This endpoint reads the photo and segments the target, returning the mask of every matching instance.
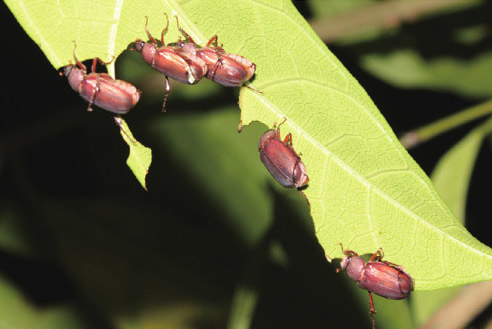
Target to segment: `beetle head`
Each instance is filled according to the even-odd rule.
[[[139,39],[137,39],[134,44],[135,44],[135,49],[142,54],[142,58],[148,63],[152,65],[154,57],[157,51],[157,48],[155,44],[149,42],[145,42]]]
[[[145,42],[140,39],[138,39],[134,42],[134,46],[135,48],[138,52],[142,52],[142,50],[145,44]]]
[[[68,65],[63,68],[63,75],[66,75],[64,76],[69,77],[72,71],[75,67],[72,65]]]

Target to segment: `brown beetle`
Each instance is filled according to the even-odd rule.
[[[289,188],[300,188],[306,185],[309,181],[305,166],[301,160],[300,156],[295,151],[292,146],[292,135],[289,133],[282,142],[280,135],[280,126],[287,120],[285,119],[277,128],[273,127],[273,129],[266,132],[260,137],[259,146],[260,158],[267,169],[277,182],[283,186]]]
[[[161,34],[161,47],[158,47],[157,41],[151,34],[147,27],[148,23],[148,17],[146,16],[145,30],[150,41],[147,42],[137,39],[134,44],[136,50],[141,53],[143,59],[154,69],[165,75],[166,88],[162,109],[165,112],[165,107],[170,88],[168,76],[181,83],[192,85],[198,83],[207,73],[207,66],[205,62],[197,56],[195,45],[182,45],[172,44],[166,45],[164,42],[164,36],[168,29],[169,21],[167,14],[165,14],[167,20],[167,24]]]
[[[105,65],[109,63],[102,62],[99,58],[94,58],[91,73],[87,75],[87,69],[85,65],[78,60],[75,54],[75,42],[74,47],[73,55],[76,62],[76,66],[71,64],[63,68],[63,73],[67,78],[72,89],[79,93],[85,100],[89,102],[88,111],[92,111],[92,104],[111,112],[119,114],[125,114],[136,105],[140,98],[140,92],[134,85],[122,80],[116,80],[106,73],[95,73],[97,61]]]
[[[349,277],[356,282],[359,287],[368,291],[370,303],[370,310],[372,325],[373,329],[375,328],[374,314],[376,313],[371,292],[385,298],[398,300],[406,298],[414,288],[414,279],[405,271],[402,266],[382,260],[383,254],[381,248],[373,254],[369,261],[365,262],[356,252],[349,250],[344,250],[341,244],[344,256],[340,264],[341,268],[336,272],[345,269]]]
[[[188,46],[192,53],[195,54],[205,62],[208,68],[207,78],[226,87],[240,87],[247,81],[251,79],[254,74],[256,69],[256,65],[245,57],[235,54],[226,53],[222,47],[218,45],[218,39],[216,34],[210,39],[205,47],[198,47],[190,35],[181,28],[177,16],[176,18],[178,28],[185,38],[185,42],[178,43],[179,46],[193,45],[193,47]],[[248,86],[245,86],[251,89],[261,93],[261,92]]]

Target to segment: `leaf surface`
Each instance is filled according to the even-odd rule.
[[[144,189],[147,190],[146,179],[152,159],[152,152],[150,148],[146,147],[136,140],[130,130],[126,122],[121,118],[115,117],[115,120],[120,127],[120,132],[122,137],[129,147],[130,151],[129,156],[127,160],[127,164],[134,174]]]

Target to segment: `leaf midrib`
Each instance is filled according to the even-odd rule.
[[[416,221],[430,228],[444,237],[466,248],[479,255],[492,259],[492,257],[472,247],[462,243],[458,240],[431,223],[427,221],[390,196],[364,177],[358,173],[350,166],[346,162],[342,160],[320,143],[310,134],[306,130],[302,129],[293,120],[289,120],[289,125],[298,133],[299,137],[304,139],[310,143],[324,154],[327,161],[331,157],[336,164],[368,188],[368,192],[372,191],[378,194],[388,202],[407,214]],[[258,94],[253,92],[255,97],[275,114],[282,120],[286,115],[270,102],[267,97]],[[394,145],[393,141],[389,135],[375,119],[371,112],[364,106],[357,102],[351,96],[351,99],[369,114],[371,118],[375,121],[382,130],[384,134],[390,141]],[[429,183],[424,180],[418,175],[407,165],[406,169],[401,169],[414,175],[423,182],[431,194],[435,194],[430,191]],[[374,232],[371,230],[371,234],[374,238],[376,245],[378,240]],[[453,216],[448,209],[448,215],[453,218]],[[370,225],[372,226],[371,216],[369,216]],[[399,146],[395,145],[396,149]]]

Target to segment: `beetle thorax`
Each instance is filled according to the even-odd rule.
[[[259,149],[261,150],[264,146],[266,142],[277,137],[276,131],[274,130],[270,130],[261,136],[259,143]]]
[[[157,46],[149,42],[146,42],[141,49],[141,53],[142,57],[147,63],[152,65],[154,62],[154,57],[157,51],[156,47]]]
[[[346,270],[348,276],[354,281],[359,282],[361,277],[363,273],[366,262],[359,256],[345,256],[342,260],[341,267]]]
[[[85,72],[79,68],[73,65],[69,65],[64,68],[64,74],[68,79],[69,83],[73,90],[79,92],[79,88],[83,80],[84,80]]]
[[[197,55],[197,48],[195,44],[194,43],[190,43],[180,42],[182,43],[178,43],[178,48],[179,46],[182,50],[184,52],[190,55],[195,56]]]

